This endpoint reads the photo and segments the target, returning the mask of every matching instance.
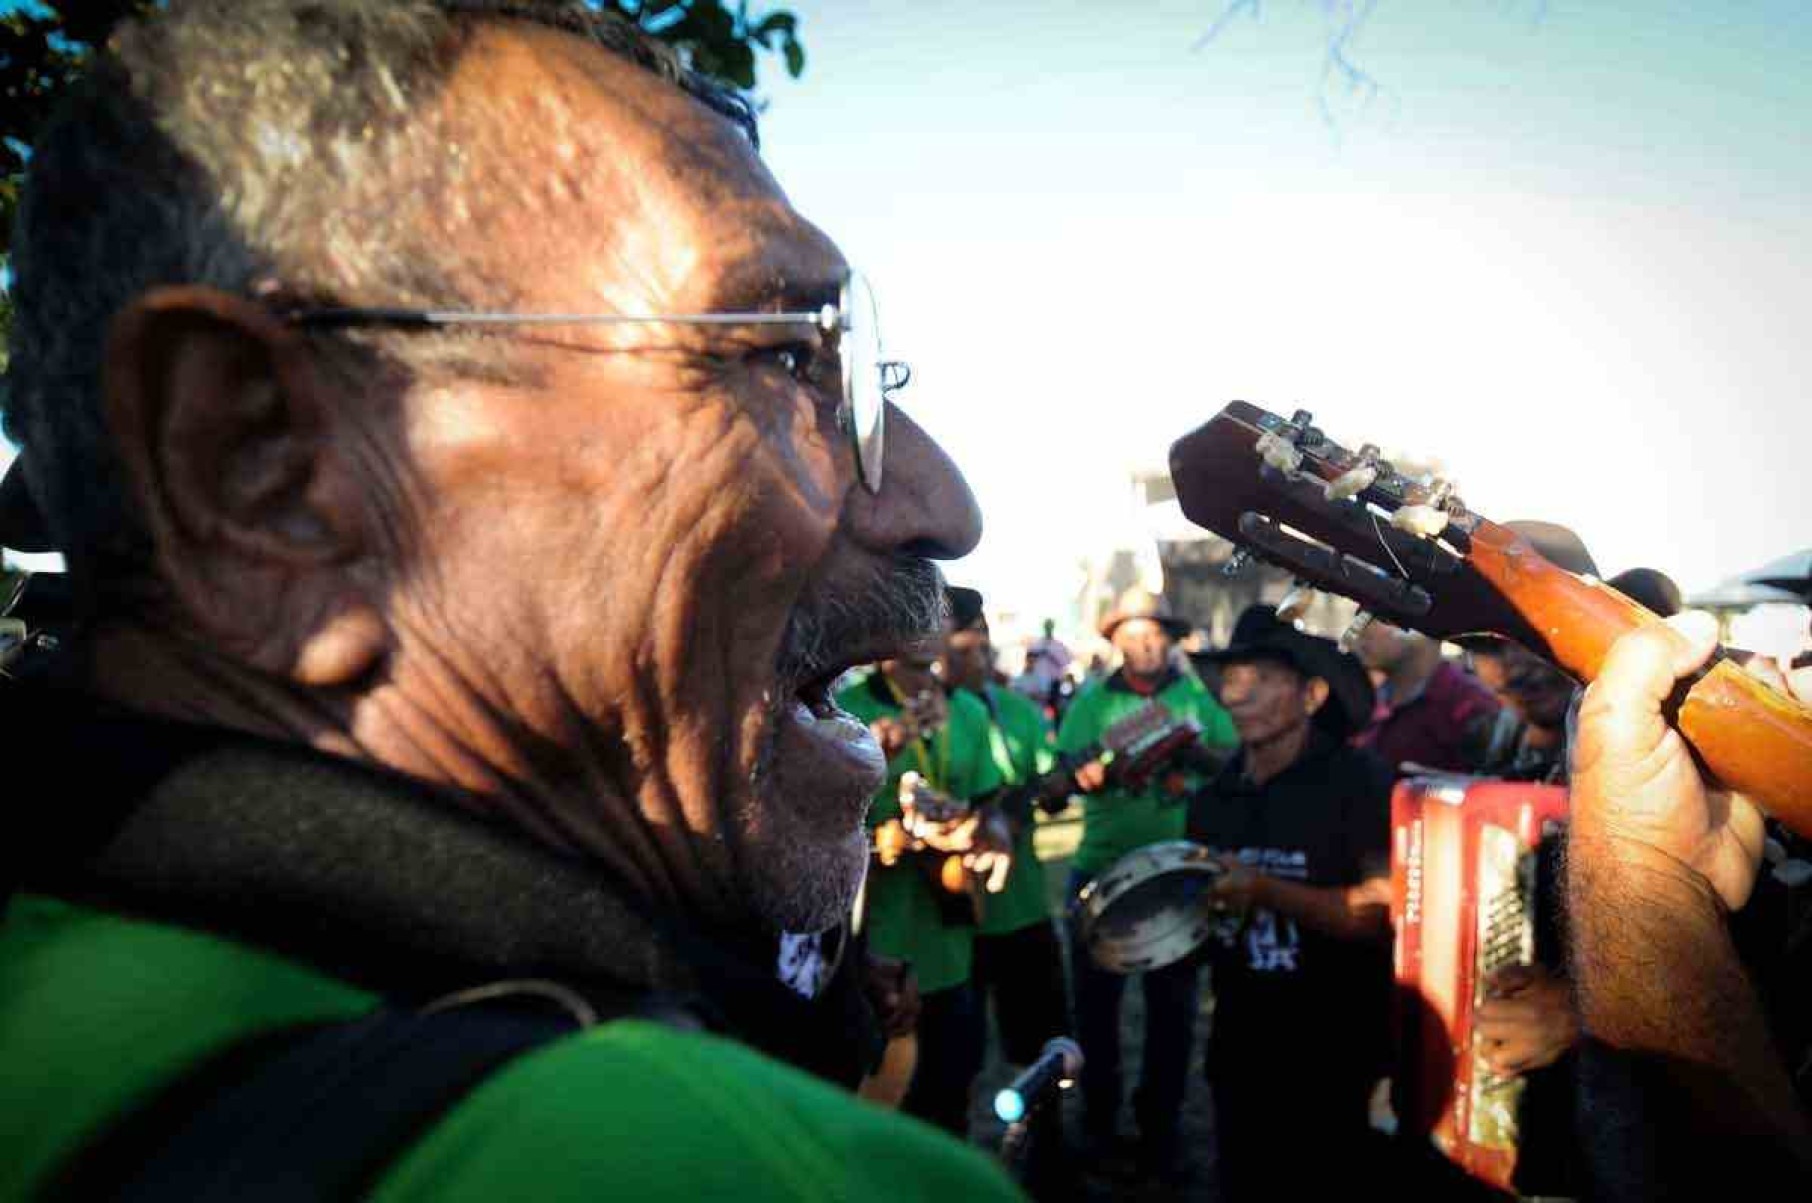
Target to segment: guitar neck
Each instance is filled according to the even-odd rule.
[[[1615,590],[1550,564],[1517,530],[1485,520],[1453,497],[1451,485],[1402,474],[1368,445],[1353,453],[1328,438],[1305,411],[1286,419],[1245,402],[1233,401],[1208,423],[1174,443],[1169,462],[1180,505],[1191,520],[1317,586],[1350,598],[1372,613],[1440,639],[1487,632],[1513,640],[1586,682],[1596,678],[1611,645],[1624,633],[1660,619]],[[1766,686],[1724,657],[1689,684],[1671,717],[1712,776],[1724,787],[1742,792],[1793,829],[1812,839],[1812,711]]]
[[[1721,786],[1741,793],[1801,835],[1812,839],[1812,711],[1757,680],[1726,655],[1721,655],[1676,698],[1675,724],[1705,767]],[[1501,594],[1542,642],[1551,661],[1584,682],[1596,679],[1611,644],[1621,635],[1661,619],[1607,585],[1577,577],[1549,563],[1512,530],[1482,521],[1473,533],[1470,565]]]

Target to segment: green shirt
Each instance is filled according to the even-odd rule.
[[[1184,799],[1201,782],[1190,781],[1190,788],[1175,797],[1163,792],[1161,775],[1137,793],[1113,786],[1083,798],[1083,838],[1072,862],[1075,869],[1093,876],[1127,853],[1152,843],[1183,838],[1185,829]],[[1097,743],[1112,724],[1153,700],[1130,690],[1119,671],[1107,678],[1084,687],[1067,710],[1057,739],[1061,753],[1079,752]],[[1153,698],[1176,715],[1194,718],[1203,728],[1201,743],[1217,751],[1231,751],[1238,738],[1230,718],[1194,673],[1176,673]]]
[[[1022,785],[1051,770],[1056,761],[1051,730],[1042,710],[1035,703],[1015,692],[991,684],[986,687],[987,700],[991,703],[990,753],[1005,784]],[[1013,864],[1002,893],[983,896],[981,934],[996,935],[1017,931],[1049,918],[1045,871],[1034,850],[1035,825],[1030,816],[1015,842]]]
[[[878,954],[910,961],[923,994],[954,987],[970,978],[975,925],[944,921],[945,903],[915,855],[891,867],[871,863],[866,886],[866,932],[870,948]],[[991,726],[987,710],[976,698],[959,692],[949,699],[949,721],[934,734],[905,746],[889,761],[887,781],[871,803],[868,819],[870,829],[899,816],[898,781],[906,771],[918,771],[933,788],[967,801],[1000,787],[1001,777],[991,755],[989,737]],[[867,723],[902,711],[878,671],[837,694],[838,705]]]
[[[387,1203],[476,1203],[503,1198],[559,1200],[736,1198],[750,1201],[1018,1197],[989,1160],[919,1122],[871,1106],[832,1086],[723,1039],[640,1020],[621,1020],[551,1042],[494,1072],[389,1165],[370,1195]],[[11,901],[0,932],[0,1199],[26,1198],[82,1141],[133,1104],[176,1080],[204,1059],[245,1038],[298,1023],[352,1019],[378,1005],[374,997],[291,961],[204,933],[25,896]]]

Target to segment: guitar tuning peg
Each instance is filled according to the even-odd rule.
[[[1352,621],[1339,637],[1338,646],[1342,652],[1351,652],[1364,632],[1374,622],[1374,616],[1369,612],[1361,610],[1357,613]]]
[[[1450,516],[1443,510],[1429,504],[1412,504],[1401,507],[1391,514],[1391,525],[1395,528],[1420,538],[1432,538],[1438,536],[1447,526]]]
[[[1244,548],[1236,548],[1232,555],[1224,562],[1221,569],[1222,575],[1226,577],[1237,577],[1251,564],[1254,558],[1252,552]]]
[[[1344,501],[1356,496],[1375,483],[1379,473],[1375,463],[1362,462],[1324,486],[1324,495],[1329,502]]]
[[[1302,460],[1302,452],[1288,439],[1274,432],[1268,432],[1260,437],[1256,445],[1256,450],[1267,465],[1286,474],[1293,474],[1299,470]]]
[[[1312,601],[1314,592],[1313,587],[1301,579],[1297,579],[1275,609],[1275,615],[1279,621],[1292,625],[1303,617]]]

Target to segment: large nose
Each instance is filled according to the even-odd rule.
[[[890,404],[886,415],[886,446],[881,488],[877,494],[859,487],[852,490],[846,518],[849,531],[858,542],[880,554],[904,554],[933,559],[955,559],[970,553],[979,541],[983,522],[975,499],[959,469],[939,445],[903,412]]]

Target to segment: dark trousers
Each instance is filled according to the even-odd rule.
[[[1054,925],[1046,919],[1015,931],[996,935],[977,935],[974,946],[973,980],[983,1005],[992,1000],[1003,1060],[1022,1067],[1034,1061],[1050,1039],[1071,1031],[1060,951]]]
[[[1379,1184],[1379,1158],[1368,1123],[1370,1083],[1356,1076],[1329,1074],[1327,1067],[1300,1063],[1285,1065],[1244,1064],[1237,1068],[1210,1065],[1221,1198],[1228,1201],[1360,1197]]]
[[[901,1109],[963,1139],[967,1139],[970,1089],[982,1063],[985,1037],[982,1015],[972,984],[967,982],[923,995],[917,1030],[917,1064],[912,1081]]]
[[[983,1008],[991,997],[1003,1060],[1023,1068],[1037,1059],[1050,1039],[1071,1031],[1066,986],[1055,925],[1048,918],[1013,932],[975,937],[973,979]],[[1008,1167],[1028,1193],[1037,1200],[1067,1199],[1074,1194],[1073,1176],[1064,1144],[1060,1101],[1053,1097],[1032,1114],[1020,1164]]]
[[[1198,968],[1194,957],[1180,962],[1139,975],[1145,1008],[1144,1038],[1139,1082],[1133,1097],[1135,1119],[1147,1154],[1161,1160],[1174,1154],[1192,1047],[1198,997]],[[1128,978],[1096,967],[1073,923],[1071,949],[1079,1039],[1085,1058],[1082,1081],[1085,1127],[1092,1139],[1107,1140],[1114,1136],[1122,1093],[1120,1046],[1120,1005]],[[1071,876],[1072,897],[1088,879],[1080,873]]]

